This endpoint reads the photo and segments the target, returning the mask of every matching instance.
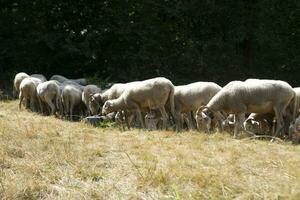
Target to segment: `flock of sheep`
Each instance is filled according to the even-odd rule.
[[[43,114],[60,116],[73,120],[74,115],[94,119],[97,115],[106,116],[121,124],[124,129],[126,123],[128,128],[135,126],[151,130],[167,128],[174,125],[177,131],[197,129],[201,131],[210,132],[215,130],[222,131],[233,131],[235,138],[243,130],[252,134],[260,134],[293,139],[294,142],[298,142],[300,137],[297,136],[300,131],[300,117],[296,118],[299,112],[300,104],[299,100],[300,94],[300,88],[293,88],[286,82],[278,80],[254,79],[248,79],[244,81],[232,81],[223,87],[211,82],[197,82],[180,86],[174,86],[170,80],[161,77],[140,81],[113,84],[109,89],[103,90],[95,85],[87,85],[87,79],[69,79],[60,75],[53,75],[49,81],[41,74],[28,75],[22,72],[15,75],[14,82],[14,91],[19,94],[19,109],[23,105],[27,108]],[[86,117],[91,115],[95,117]]]

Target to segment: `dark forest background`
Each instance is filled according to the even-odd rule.
[[[175,85],[188,83],[196,81],[214,81],[224,86],[228,81],[237,79],[242,80],[249,77],[280,79],[287,80],[292,86],[299,86],[300,70],[300,0],[294,0],[229,0],[225,1],[207,0],[78,0],[30,0],[0,0],[0,88],[7,88],[12,86],[11,82],[15,73],[23,71],[29,74],[34,73],[42,73],[48,78],[54,74],[60,74],[71,78],[80,77],[86,77],[94,80],[108,82],[124,82],[144,79],[157,76],[164,76],[172,80]]]

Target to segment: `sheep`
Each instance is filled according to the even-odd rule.
[[[298,144],[300,141],[300,114],[295,120],[295,122],[290,124],[289,129],[289,139],[291,139],[293,144]],[[300,108],[298,111],[299,114],[300,110]]]
[[[146,129],[150,130],[148,131],[156,130],[158,129],[159,123],[162,119],[161,116],[161,112],[160,114],[159,110],[155,109],[156,110],[151,110],[148,112],[146,114],[144,118],[145,118],[145,123]]]
[[[234,129],[234,114],[231,114],[227,116],[225,120],[222,121],[222,127],[224,131],[228,132],[232,132]]]
[[[25,98],[26,102],[26,108],[28,108],[29,107],[28,104],[30,104],[30,108],[33,111],[39,111],[36,108],[38,102],[41,107],[41,105],[37,97],[37,94],[36,89],[39,84],[42,83],[41,80],[33,77],[28,77],[24,79],[23,79],[20,85],[19,102],[19,109],[21,109],[21,105],[24,98]]]
[[[209,101],[217,92],[221,90],[221,87],[215,83],[211,82],[196,82],[187,85],[177,86],[175,86],[174,98],[175,110],[176,119],[177,119],[176,123],[176,127],[177,131],[181,131],[182,127],[182,119],[181,114],[183,113],[187,113],[195,111],[202,105],[206,105]],[[188,125],[189,128],[193,128],[192,121],[192,117],[188,113],[188,118],[190,122]]]
[[[93,85],[88,85],[84,87],[82,94],[82,100],[85,105],[87,109],[89,114],[91,113],[90,110],[89,102],[90,96],[96,93],[100,93],[101,92],[101,88],[97,87],[99,86]]]
[[[73,120],[73,113],[77,111],[78,112],[82,112],[83,108],[82,95],[82,89],[79,87],[74,86],[76,85],[67,85],[62,87],[61,98],[61,99],[64,109],[63,113],[66,115],[68,115],[69,113],[71,121]],[[76,110],[73,109],[77,108],[76,109]]]
[[[20,85],[22,81],[22,80],[29,77],[29,75],[23,72],[19,72],[21,73],[18,73],[15,75],[13,84],[14,84],[13,90],[13,94],[14,96],[19,94],[20,88],[19,90],[20,86]]]
[[[30,77],[33,77],[41,80],[41,82],[46,82],[47,80],[45,76],[41,74],[31,74]]]
[[[138,82],[125,89],[125,90],[119,98],[112,100],[107,100],[104,104],[102,109],[102,113],[109,113],[114,111],[127,110],[135,110],[142,128],[145,128],[141,112],[141,108],[159,109],[161,113],[163,121],[163,128],[166,129],[167,125],[167,114],[165,110],[165,103],[169,100],[172,115],[174,116],[175,113],[174,108],[174,87],[172,83],[168,79],[161,77],[150,79],[144,81]]]
[[[138,82],[136,81],[137,82],[122,83],[118,83],[114,84],[111,88],[105,91],[102,91],[102,93],[97,93],[89,97],[89,109],[92,115],[94,115],[98,114],[105,101],[118,98],[124,91],[126,88],[136,84]]]
[[[84,86],[87,85],[87,80],[83,78],[75,79],[69,79],[63,76],[59,75],[54,75],[49,79],[51,80],[55,80],[61,83],[63,83],[67,81],[70,81],[75,82],[80,85]]]
[[[211,112],[215,113],[218,111],[223,111],[230,114],[230,113],[235,114],[234,138],[236,138],[239,132],[245,113],[270,113],[274,112],[277,121],[276,134],[277,136],[281,131],[283,118],[283,114],[286,108],[289,104],[291,100],[295,97],[295,93],[292,88],[289,84],[283,81],[275,80],[267,80],[252,79],[244,81],[233,81],[229,83],[218,92],[209,102],[206,106],[203,106],[198,109],[197,114],[203,114],[209,116]]]
[[[243,127],[247,133],[248,132],[249,132],[253,134],[257,134],[261,135],[266,134],[274,134],[273,131],[272,126],[273,128],[274,115],[273,113],[261,114],[255,113],[251,113],[248,117],[243,123]]]
[[[37,95],[39,99],[43,102],[47,104],[47,108],[51,107],[50,108],[51,110],[50,114],[53,115],[55,114],[56,109],[57,109],[61,110],[62,108],[60,100],[61,90],[60,86],[61,86],[59,82],[54,80],[50,80],[42,83],[37,86]],[[42,109],[44,108],[42,107],[41,107]]]
[[[300,109],[300,87],[293,88],[294,91],[296,96],[293,99],[290,103],[288,107],[287,108],[286,113],[286,117],[287,119],[286,118],[287,123],[293,123],[292,119],[296,118],[296,116],[294,116],[294,105],[296,106],[295,109],[298,110]],[[289,125],[290,124],[286,125],[289,126]]]

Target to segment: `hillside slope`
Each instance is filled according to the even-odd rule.
[[[0,102],[0,199],[146,199],[280,199],[299,199],[300,193],[300,146],[294,146],[289,143],[271,143],[267,141],[252,140],[248,139],[235,140],[228,134],[205,134],[196,132],[182,133],[156,131],[152,132],[136,130],[121,132],[117,129],[109,128],[105,129],[92,127],[82,123],[62,121],[53,117],[46,117],[24,110],[18,111],[16,100],[9,102]]]

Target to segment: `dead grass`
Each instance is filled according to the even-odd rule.
[[[45,117],[23,110],[19,112],[16,101],[0,102],[0,199],[300,199],[300,146],[294,146],[289,143],[283,143],[277,144],[264,141],[246,139],[236,140],[227,134],[206,134],[194,132],[185,133],[163,132],[158,131],[152,132],[137,130],[121,132],[116,128],[94,128],[85,124],[62,121],[53,117]]]

